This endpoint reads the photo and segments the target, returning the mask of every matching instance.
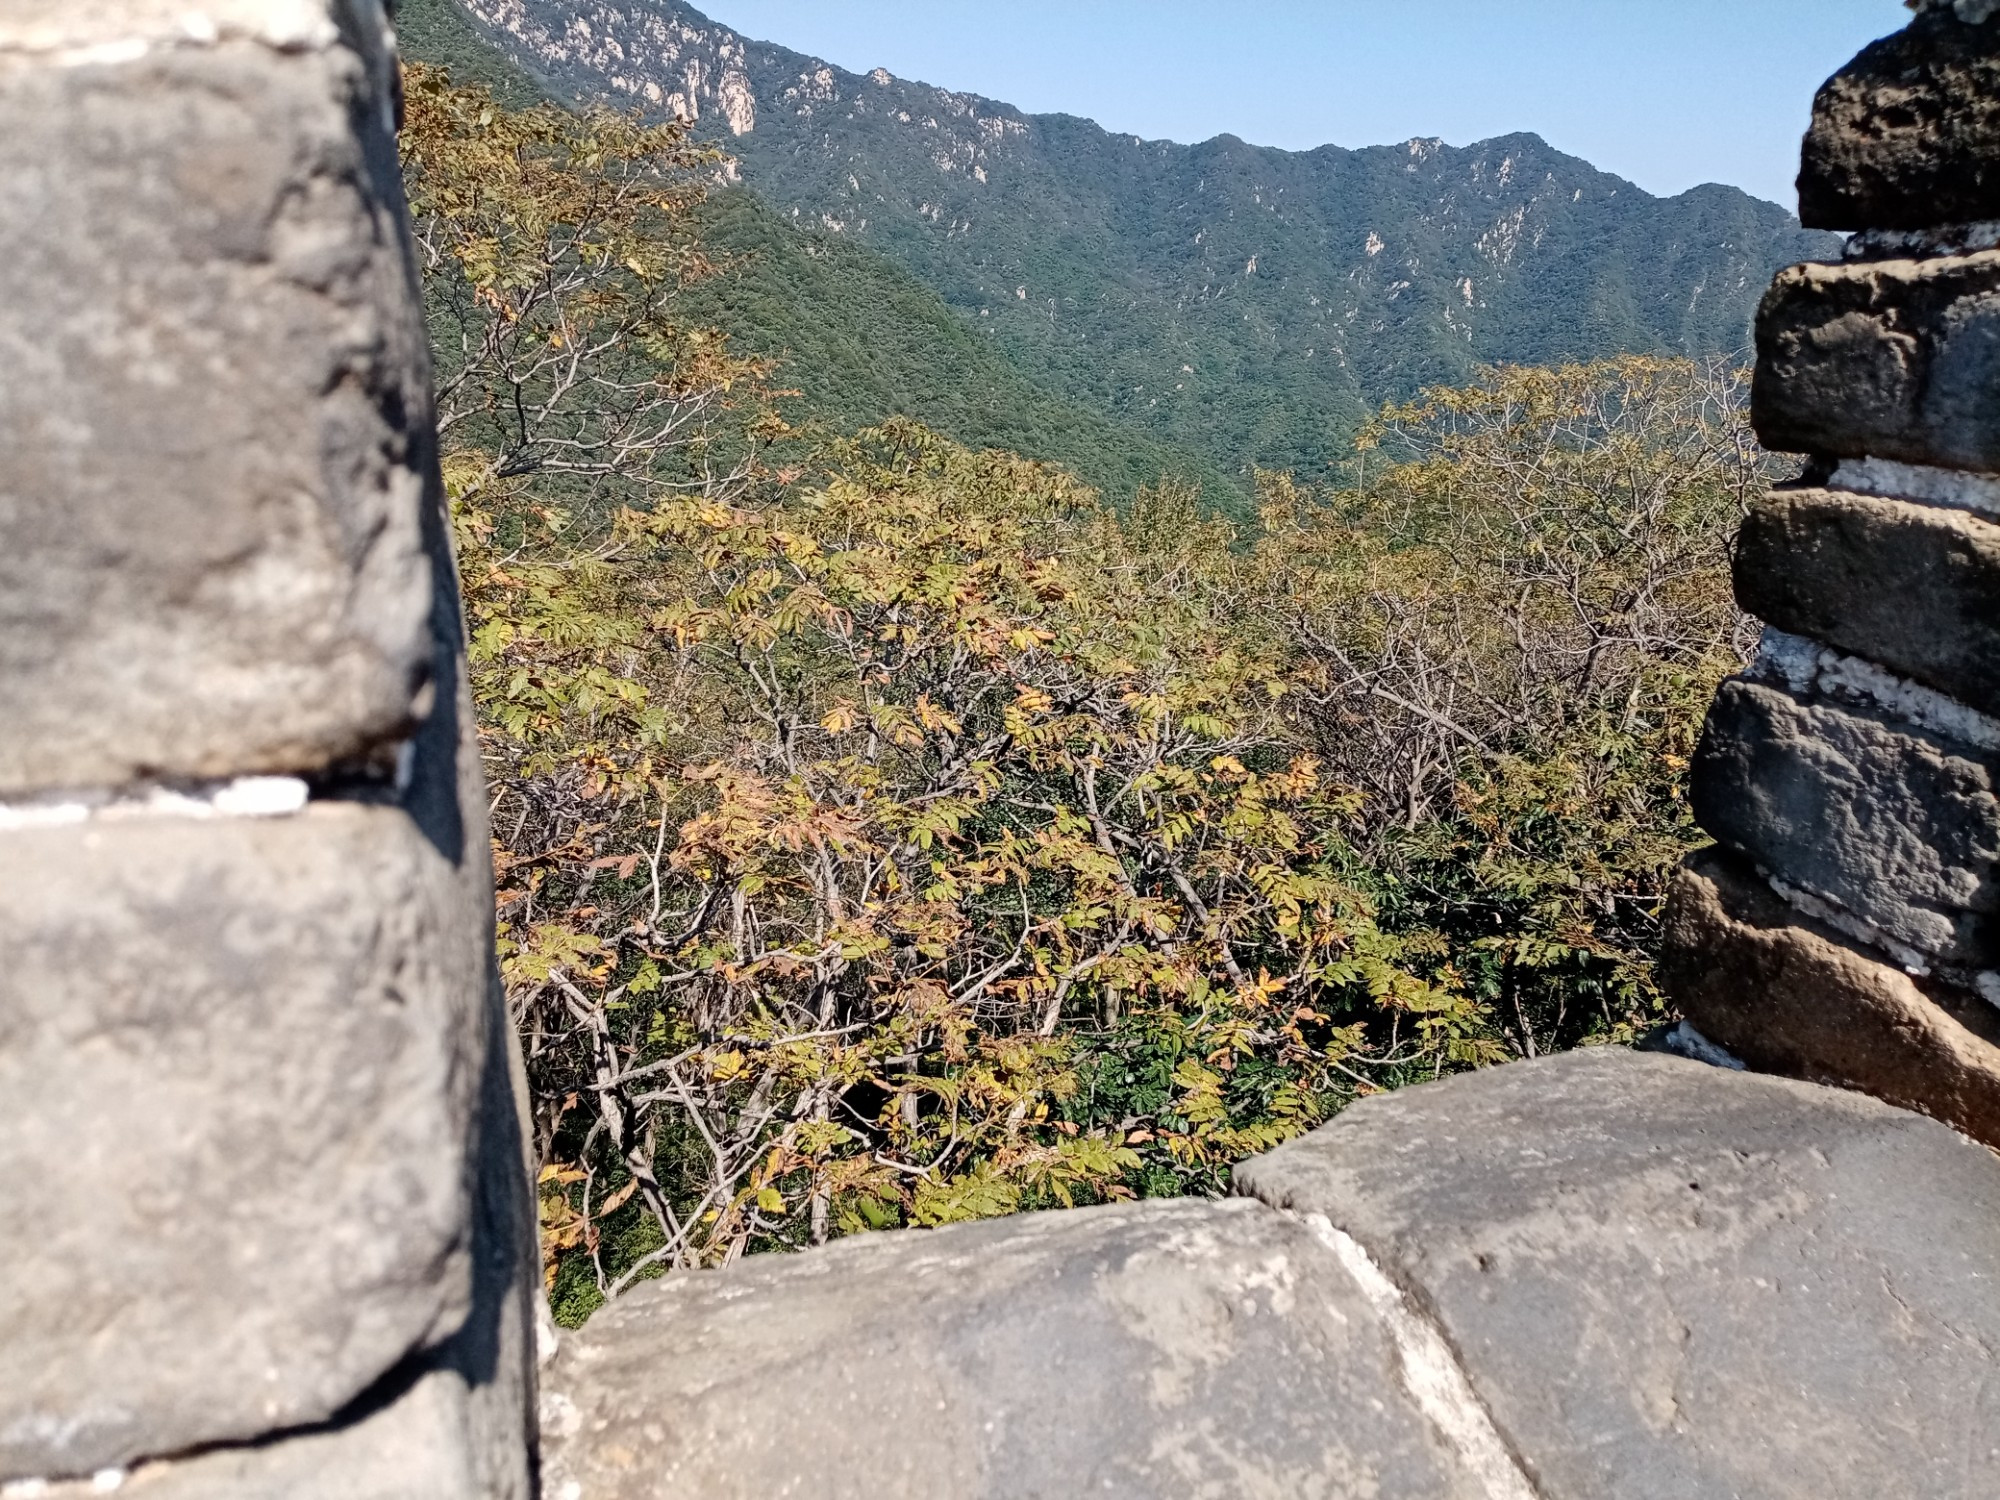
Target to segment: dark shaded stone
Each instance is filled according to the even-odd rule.
[[[1668,906],[1658,982],[1695,1027],[1759,1070],[1857,1090],[1932,1116],[2000,1149],[2000,1009],[1973,993],[1920,985],[1900,970],[1789,907],[1750,871],[1714,850],[1694,856],[1678,876]]]
[[[1322,1131],[1239,1168],[1236,1188],[1284,1210],[1322,1215],[1365,1247],[1436,1321],[1545,1500],[1816,1500],[1826,1496],[1922,1495],[1928,1500],[1974,1500],[2000,1491],[2000,1159],[1939,1124],[1854,1094],[1605,1048],[1366,1099]]]
[[[2000,251],[1958,257],[1833,265],[1805,264],[1781,272],[1761,305],[1757,325],[1758,364],[1753,389],[1753,419],[1761,441],[1774,450],[1849,458],[1871,457],[1970,470],[2000,470]]]
[[[1827,230],[1918,229],[2000,218],[2000,22],[1967,22],[1964,9],[1938,6],[1925,11],[1902,32],[1871,45],[1823,86],[1817,97],[1798,184],[1804,226]]]
[[[1755,504],[1739,535],[1735,561],[1736,596],[1744,609],[1773,627],[1847,651],[1988,713],[2000,712],[2000,525],[1960,511],[1822,490],[1780,490]]]
[[[1697,820],[1709,833],[1785,883],[1850,913],[1883,941],[1966,969],[1990,968],[2000,947],[2000,800],[1995,796],[2000,760],[1848,706],[1802,698],[1758,682],[1735,678],[1720,687],[1692,764],[1691,797]]]
[[[1031,1497],[1322,1497],[1326,1500],[1486,1500],[1494,1492],[1460,1467],[1404,1390],[1395,1345],[1337,1256],[1306,1226],[1251,1204],[1177,1202],[1041,1215],[982,1226],[868,1237],[795,1258],[773,1258],[661,1282],[610,1305],[572,1337],[545,1376],[544,1487],[551,1500],[646,1500],[673,1494],[731,1500],[794,1494],[824,1500],[1027,1500]]]

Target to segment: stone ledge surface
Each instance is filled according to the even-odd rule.
[[[1402,1388],[1395,1345],[1336,1256],[1303,1224],[1252,1205],[1179,1202],[1090,1210],[939,1231],[887,1235],[657,1283],[602,1310],[544,1374],[544,1487],[549,1500],[810,1496],[817,1500],[1027,1500],[1031,1497],[1317,1497],[1321,1500],[1487,1500],[1493,1491],[1459,1466]]]
[[[422,540],[429,371],[386,116],[385,58],[357,43],[289,53],[247,39],[159,51],[116,64],[0,69],[0,257],[10,281],[0,332],[0,517],[8,542],[0,552],[0,794],[123,784],[147,777],[314,771],[400,740],[423,711],[431,659],[430,568]]]
[[[2000,1148],[2000,1009],[1970,992],[1926,991],[1901,971],[1794,912],[1762,881],[1715,850],[1695,856],[1678,876],[1669,902],[1659,982],[1696,1028],[1760,1071],[1854,1089],[1939,1119],[1994,1148]]]
[[[1721,1495],[1793,1500],[1902,1495],[1968,1500],[2000,1492],[2000,1159],[1937,1123],[1857,1095],[1607,1049],[1508,1067],[1365,1101],[1321,1131],[1238,1170],[1238,1190],[1290,1211],[1323,1214],[1367,1248],[1436,1319],[1545,1500],[1712,1500]]]
[[[1976,0],[1953,7],[1932,6],[1904,31],[1870,46],[1822,88],[1817,98],[1799,180],[1801,218],[1806,227],[1830,230],[1917,229],[2000,218],[2000,28]]]
[[[1967,470],[2000,470],[2000,406],[1994,394],[2000,379],[2000,251],[1958,257],[1797,266],[1780,273],[1760,308],[1757,324],[1758,363],[1753,389],[1753,419],[1762,442],[1774,450],[1856,459],[1868,457]]]
[[[0,1229],[0,1478],[71,1474],[326,1420],[413,1352],[451,1337],[466,1317],[472,1290],[469,1242],[475,1106],[489,1037],[487,931],[467,910],[463,875],[396,808],[317,803],[293,819],[196,822],[146,818],[0,835],[0,1179],[9,1185],[9,1214]]]
[[[1739,678],[1724,682],[1711,709],[1691,772],[1691,802],[1702,828],[1777,878],[1852,915],[1883,941],[1974,972],[1991,966],[2000,941],[2000,759],[1875,715]]]
[[[1916,680],[1987,714],[2000,713],[2000,525],[1960,511],[1824,490],[1781,490],[1756,503],[1739,534],[1735,560],[1736,596],[1744,610],[1780,630],[1822,642]]]

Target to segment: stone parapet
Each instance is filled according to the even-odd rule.
[[[429,408],[427,340],[415,294],[393,138],[386,31],[376,2],[180,5],[170,27],[151,5],[29,6],[0,16],[0,256],[9,269],[6,317],[0,319],[0,509],[8,534],[0,555],[0,796],[166,778],[317,772],[336,762],[380,759],[420,720],[432,689],[431,566],[421,535]]]
[[[1402,1381],[1395,1334],[1329,1245],[1307,1225],[1247,1203],[1173,1202],[1051,1215],[940,1232],[869,1236],[800,1258],[766,1259],[722,1276],[684,1276],[628,1294],[567,1342],[544,1395],[547,1493],[582,1500],[811,1495],[827,1500],[1057,1495],[1366,1494],[1488,1500],[1482,1474],[1442,1441]]]
[[[1660,977],[1700,1032],[1759,1070],[1863,1091],[1934,1117],[2000,1150],[2000,1011],[1978,993],[1918,982],[1876,954],[1822,924],[1806,920],[1751,871],[1712,851],[1691,861],[1678,878],[1666,914],[1668,958]]]
[[[2000,933],[2000,756],[1857,707],[1740,678],[1722,686],[1711,712],[1692,768],[1692,805],[1703,828],[1782,882],[1847,914],[1890,950],[1961,968],[1982,968]]]
[[[2000,218],[2000,28],[1988,0],[1957,0],[1953,3],[1928,3],[1911,27],[1868,48],[1820,90],[1805,145],[1799,185],[1801,217],[1806,227],[1830,230],[1912,229]]]
[[[572,1334],[544,1379],[546,1491],[551,1500],[758,1499],[779,1494],[874,1500],[1320,1496],[1332,1500],[1685,1500],[1689,1497],[1913,1494],[1932,1500],[1983,1500],[2000,1486],[2000,1388],[1992,1379],[2000,1316],[1990,1292],[2000,1274],[2000,1160],[1937,1123],[1849,1093],[1605,1049],[1481,1073],[1362,1102],[1323,1130],[1238,1169],[1235,1203],[1147,1203],[876,1237],[640,1288]]]
[[[0,1173],[10,1190],[0,1322],[0,1491],[10,1496],[123,1492],[212,1500],[531,1500],[536,1257],[517,1052],[494,967],[490,847],[430,398],[426,342],[396,159],[394,53],[380,0],[0,0],[0,247],[14,292],[0,310],[0,626],[0,937]]]
[[[2000,1484],[2000,1396],[1987,1387],[2000,1314],[1989,1293],[2000,1267],[2000,1160],[1942,1126],[1857,1095],[1607,1049],[1494,1071],[1362,1102],[1325,1129],[1238,1169],[1236,1189],[1293,1214],[1323,1216],[1385,1269],[1434,1324],[1543,1500],[1690,1500],[1694,1497],[1921,1495],[1933,1500],[1989,1494]]]
[[[1756,665],[1719,689],[1694,762],[1691,793],[1696,819],[1722,846],[1689,862],[1668,908],[1659,981],[1700,1034],[1754,1067],[1868,1091],[2000,1144],[2000,667],[2000,175],[2000,2],[1927,0],[1907,30],[1866,50],[1820,91],[1799,184],[1807,224],[1856,231],[1842,263],[1800,265],[1780,274],[1759,311],[1753,419],[1766,446],[1809,456],[1808,479],[1754,504],[1738,540],[1734,570],[1738,602],[1769,626]]]
[[[1796,266],[1780,274],[1761,306],[1757,327],[1758,364],[1753,391],[1753,416],[1761,440],[1772,449],[1829,457],[1890,459],[1908,463],[1984,471],[2000,469],[2000,422],[1993,395],[2000,377],[2000,250],[1959,256]]]
[[[1935,689],[1987,714],[2000,713],[2000,524],[1969,512],[1823,489],[1791,489],[1775,491],[1755,504],[1739,535],[1735,561],[1737,600],[1746,611],[1783,632],[1815,640]]]
[[[455,900],[451,869],[401,809],[320,803],[293,818],[196,820],[144,814],[0,836],[1,1082],[12,1122],[0,1138],[0,1177],[13,1184],[0,1304],[0,1473],[85,1473],[145,1456],[325,1422],[408,1356],[456,1334],[471,1304],[469,1158],[483,1049],[487,959]]]

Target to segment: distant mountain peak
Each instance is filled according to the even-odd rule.
[[[1209,455],[1226,470],[1317,465],[1367,411],[1428,384],[1463,382],[1483,363],[1541,363],[1627,352],[1732,353],[1746,346],[1757,299],[1779,265],[1838,253],[1832,237],[1805,234],[1784,210],[1722,187],[1660,200],[1525,131],[1457,148],[1434,136],[1350,150],[1274,151],[1226,134],[1193,146],[1142,140],[1070,115],[1028,115],[1003,102],[901,79],[883,69],[860,75],[773,43],[747,40],[678,0],[458,0],[494,42],[561,92],[677,114],[728,143],[748,186],[794,224],[881,252],[941,297],[990,346],[1061,397]]]

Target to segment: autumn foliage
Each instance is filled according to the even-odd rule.
[[[1318,494],[1266,475],[1264,531],[1240,537],[1171,481],[1116,514],[1065,473],[1005,454],[967,452],[908,422],[809,445],[784,424],[765,369],[674,317],[677,289],[718,273],[689,235],[687,209],[715,161],[675,131],[545,109],[514,116],[435,74],[413,73],[407,154],[444,391],[446,449],[495,813],[503,970],[529,1055],[551,1285],[567,1318],[642,1276],[855,1232],[1129,1197],[1221,1190],[1231,1163],[1318,1125],[1360,1094],[1549,1048],[1629,1038],[1659,1015],[1647,965],[1664,872],[1695,839],[1678,788],[1700,703],[1743,646],[1722,544],[1763,461],[1746,439],[1735,372],[1661,360],[1508,373],[1384,414],[1349,487]]]

